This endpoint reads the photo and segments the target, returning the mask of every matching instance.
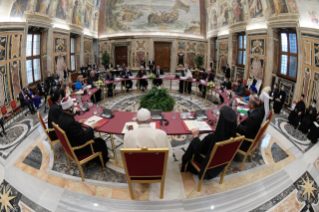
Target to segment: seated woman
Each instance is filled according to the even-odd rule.
[[[39,106],[41,102],[41,98],[38,96],[34,94],[34,92],[30,89],[26,87],[25,91],[27,95],[28,95],[30,99],[32,99],[33,102],[36,108],[39,108]]]
[[[75,84],[75,90],[79,90],[83,89],[83,86],[84,88],[86,84],[83,82],[83,77],[84,76],[80,75],[78,76],[78,80]]]
[[[187,87],[186,89],[185,87],[185,89],[190,95],[191,91],[192,83],[190,81],[186,82],[186,81],[180,80],[179,85],[179,92],[182,93],[184,92],[184,87],[184,83],[186,83]],[[191,69],[185,68],[183,72],[182,70],[182,75],[184,78],[185,76],[187,80],[191,80],[192,78],[192,74],[190,70]]]
[[[4,136],[2,134],[3,133],[5,135],[7,135],[6,131],[5,133],[4,125],[2,115],[0,112],[0,124],[2,128],[2,133],[0,131],[0,137]]]
[[[231,137],[236,138],[237,120],[237,116],[235,112],[229,107],[223,106],[220,111],[220,115],[215,132],[206,136],[202,141],[199,138],[199,129],[192,129],[192,133],[194,138],[189,145],[185,153],[182,158],[182,165],[181,172],[190,172],[197,175],[201,178],[204,170],[209,160],[211,152],[216,142],[224,141],[230,139]],[[203,179],[211,179],[215,177],[222,172],[225,167],[224,165],[207,170],[206,174]],[[187,165],[193,156],[196,161],[200,163],[201,169],[200,174],[191,164]],[[206,155],[204,159],[200,154]]]
[[[139,81],[139,88],[144,92],[148,85],[148,81],[146,79],[142,79],[140,80]],[[143,66],[141,66],[141,68],[137,75],[136,76],[136,77],[141,78],[144,76],[148,76],[147,75],[145,71]]]

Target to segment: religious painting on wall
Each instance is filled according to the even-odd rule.
[[[11,85],[12,95],[15,100],[19,95],[19,93],[22,87],[21,74],[21,64],[20,60],[12,62],[9,63],[10,67]]]
[[[211,8],[209,12],[209,23],[211,23],[211,30],[216,29],[217,29],[218,25],[218,9],[214,8]]]
[[[232,41],[232,64],[235,65],[236,64],[237,54],[237,42],[236,41]]]
[[[44,79],[47,78],[47,59],[45,56],[43,59],[42,57],[42,61],[43,73],[43,77]]]
[[[145,50],[145,41],[136,41],[136,50]]]
[[[91,54],[92,52],[92,42],[90,41],[84,41],[84,54]]]
[[[56,74],[58,74],[60,78],[63,78],[64,74],[64,70],[67,65],[66,60],[66,55],[58,55],[60,56],[55,56],[55,62],[54,60],[55,64],[54,62],[55,66],[54,69]]]
[[[187,45],[187,51],[194,52],[196,51],[196,43],[192,43],[188,42]]]
[[[218,46],[219,44],[219,52],[220,54],[224,54],[224,55],[228,54],[228,41],[223,41],[225,42],[219,42]]]
[[[279,49],[279,44],[277,40],[272,41],[274,42],[274,47],[273,62],[272,60],[273,64],[273,68],[272,73],[275,74],[278,72],[278,65]]]
[[[66,20],[68,14],[69,6],[69,5],[71,1],[69,0],[58,0],[58,2],[56,12],[56,18],[63,19],[61,20]]]
[[[251,18],[257,18],[265,16],[263,15],[263,11],[264,9],[262,4],[262,0],[248,0],[248,9],[250,17]]]
[[[304,41],[304,55],[305,61],[304,61],[306,65],[310,65],[311,66],[312,50],[311,42],[309,41]]]
[[[91,7],[87,6],[85,7],[84,20],[84,27],[86,28],[90,28],[91,13]]]
[[[267,2],[269,6],[270,10],[271,8],[271,13],[275,15],[276,16],[277,16],[281,13],[288,13],[288,8],[285,0],[267,0]]]
[[[7,36],[1,36],[0,39],[0,61],[2,61],[6,60],[7,48]]]
[[[52,6],[53,2],[52,0],[38,0],[34,2],[35,6],[34,4],[34,12],[37,12],[43,14],[49,14],[50,10],[50,9],[53,5]]]
[[[314,74],[313,85],[311,99],[316,99],[318,102],[319,96],[319,72],[315,71]],[[317,109],[319,112],[319,104],[315,104],[317,105]]]
[[[319,68],[319,44],[315,43],[314,44],[314,59],[315,67],[318,68]]]
[[[241,0],[232,0],[231,3],[233,19],[233,23],[235,23],[240,22],[244,20],[243,7],[242,2],[241,4]]]
[[[250,42],[251,53],[249,54],[254,55],[264,56],[265,54],[265,39],[251,39]]]
[[[112,33],[126,32],[147,31],[153,31],[174,32],[192,34],[200,34],[201,23],[200,22],[200,1],[196,0],[154,0],[150,1],[140,0],[113,0],[106,3],[104,32],[105,34]]]
[[[265,65],[264,59],[256,58],[256,57],[254,58],[250,58],[250,59],[249,76],[256,80],[256,81],[263,78],[263,74]]]
[[[288,6],[290,13],[299,13],[299,10],[297,4],[295,0],[288,0]]]
[[[72,23],[76,25],[77,26],[82,26],[82,1],[80,0],[75,0],[72,15]]]
[[[67,51],[67,43],[66,38],[54,38],[54,49],[55,53],[63,53]]]
[[[221,25],[221,27],[227,26],[230,22],[230,13],[228,8],[229,8],[228,4],[227,2],[220,4],[220,12],[221,12],[220,14],[219,21]]]
[[[308,102],[308,98],[310,89],[311,79],[311,70],[309,68],[305,68],[304,76],[303,85],[302,94],[303,94],[306,96],[304,97],[305,101],[303,102],[307,103]]]
[[[18,18],[22,18],[22,17],[24,13],[27,8],[29,0],[16,0],[13,4],[10,15],[10,17]]]
[[[186,61],[188,65],[194,68],[195,65],[194,60],[196,55],[194,54],[196,53],[187,53],[187,57],[186,60],[188,61]]]
[[[12,35],[11,34],[10,41],[9,58],[12,59],[21,57],[21,41],[22,35]]]
[[[48,43],[47,45],[48,39],[48,31],[44,31],[43,33],[42,46],[42,55],[45,56],[47,55],[47,47]]]
[[[96,31],[97,33],[99,26],[99,13],[97,12],[95,12],[93,16],[93,31]]]
[[[223,74],[222,71],[222,67],[225,66],[226,66],[227,62],[227,56],[223,55],[221,55],[219,56],[219,60],[218,67],[219,65],[218,70],[218,74]]]
[[[203,43],[199,43],[198,45],[197,52],[200,53],[205,53],[205,44]]]
[[[0,106],[4,105],[6,101],[8,105],[11,100],[10,96],[10,92],[8,84],[7,64],[4,64],[0,66],[0,90],[1,88],[0,97]]]
[[[293,98],[294,92],[294,88],[295,84],[293,82],[286,80],[282,78],[278,78],[278,81],[279,87],[282,87],[283,84],[285,87],[286,97],[287,95],[286,99],[285,104],[289,106],[291,105]]]
[[[145,52],[141,51],[137,52],[136,53],[136,64],[139,69],[141,65],[141,61],[144,60],[145,60]]]

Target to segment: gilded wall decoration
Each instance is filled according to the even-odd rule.
[[[11,35],[10,40],[10,51],[9,58],[12,59],[21,57],[21,41],[22,35]]]
[[[136,52],[136,66],[139,67],[141,66],[141,61],[145,59],[145,52],[143,51],[138,51],[140,52]]]
[[[319,72],[315,71],[314,74],[313,85],[311,99],[316,99],[318,102],[319,98]],[[319,112],[319,106],[317,103],[317,109]]]
[[[218,70],[218,74],[223,75],[223,73],[221,72],[223,65],[224,67],[227,63],[228,65],[227,56],[226,55],[220,55],[219,57]]]
[[[316,68],[319,68],[319,44],[318,43],[314,43],[314,64]]]
[[[287,95],[286,99],[285,104],[289,106],[291,105],[293,99],[294,89],[295,83],[292,82],[284,79],[282,78],[278,78],[278,81],[279,87],[282,87],[283,84],[285,87],[286,97]]]
[[[224,54],[224,55],[228,54],[228,41],[224,42],[226,41],[222,42],[219,42],[219,54]]]
[[[84,58],[85,64],[90,64],[91,62],[91,56],[89,55],[85,55]]]
[[[309,93],[310,89],[311,79],[311,70],[309,68],[305,68],[304,77],[303,83],[303,87],[302,94],[306,95],[305,96],[304,98],[306,103],[308,102]]]
[[[47,58],[45,57],[43,58],[42,59],[42,65],[43,69],[42,70],[43,74],[43,78],[46,79],[47,77]]]
[[[45,56],[47,55],[47,51],[48,39],[48,31],[44,31],[43,33],[42,44],[42,55]]]
[[[7,105],[11,101],[10,92],[8,81],[9,81],[8,76],[9,76],[7,72],[7,64],[2,64],[4,65],[0,65],[0,90],[1,88],[0,97],[0,106],[4,105],[6,101]]]
[[[136,50],[140,51],[141,50],[145,50],[145,41],[136,41]]]
[[[177,43],[178,45],[178,50],[182,50],[185,51],[185,42],[178,41]]]
[[[264,59],[256,58],[256,57],[254,58],[250,58],[249,75],[251,77],[256,80],[262,79],[263,78],[263,74],[265,65],[264,63],[265,63]]]
[[[194,60],[196,55],[195,53],[187,53],[186,63],[190,66],[193,67],[195,66]]]
[[[60,38],[56,37],[54,40],[54,49],[55,53],[63,53],[67,52],[67,39],[65,38]]]
[[[10,17],[18,18],[22,18],[22,17],[24,13],[27,8],[29,0],[16,0],[13,4],[10,15]]]
[[[251,50],[250,50],[251,55],[255,55],[264,56],[265,54],[265,39],[251,39],[250,42],[250,46]]]
[[[182,51],[181,51],[177,53],[177,67],[182,68],[184,68],[185,64],[184,65],[185,53]]]
[[[279,44],[277,40],[274,40],[274,47],[273,62],[272,60],[273,64],[273,68],[272,73],[275,74],[278,72],[278,65],[279,49]]]
[[[16,99],[19,95],[19,93],[22,87],[21,74],[21,64],[20,60],[12,62],[9,63],[10,67],[11,85],[11,89],[13,98]]]
[[[188,42],[187,45],[187,51],[194,52],[196,51],[196,43],[194,43]]]
[[[84,41],[84,54],[92,54],[92,41]]]
[[[84,27],[86,28],[90,28],[91,17],[92,9],[90,6],[86,5],[84,15]]]
[[[1,36],[0,39],[0,61],[2,61],[6,60],[7,52],[7,36]]]
[[[59,78],[63,78],[64,74],[64,70],[67,65],[66,55],[57,55],[59,56],[55,56],[54,65],[55,65],[54,69],[56,74],[57,74],[61,77]]]
[[[232,41],[232,64],[235,65],[236,64],[237,54],[237,41]]]
[[[310,41],[304,41],[304,57],[305,63],[306,65],[310,65],[311,66],[312,50],[312,46]]]
[[[76,55],[76,62],[77,66],[76,66],[78,70],[79,70],[81,66],[80,61],[81,63],[80,59],[80,55]]]
[[[199,43],[197,47],[198,47],[197,52],[200,53],[205,53],[205,44],[203,43]]]
[[[215,52],[214,48],[214,44],[211,44],[210,47],[210,61],[214,61],[214,52]]]
[[[80,53],[81,47],[81,41],[80,37],[77,37],[75,41],[76,43],[76,53]]]

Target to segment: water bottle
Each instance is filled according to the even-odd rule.
[[[232,99],[231,104],[232,106],[232,108],[235,112],[236,108],[236,101],[233,97]]]
[[[97,112],[97,115],[100,115],[100,108],[98,104],[96,108]]]
[[[175,119],[176,117],[176,107],[174,107],[172,114],[172,119]]]

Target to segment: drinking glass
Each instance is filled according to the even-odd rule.
[[[172,113],[172,119],[175,119],[176,118],[176,114],[177,110],[176,107],[174,107]]]

